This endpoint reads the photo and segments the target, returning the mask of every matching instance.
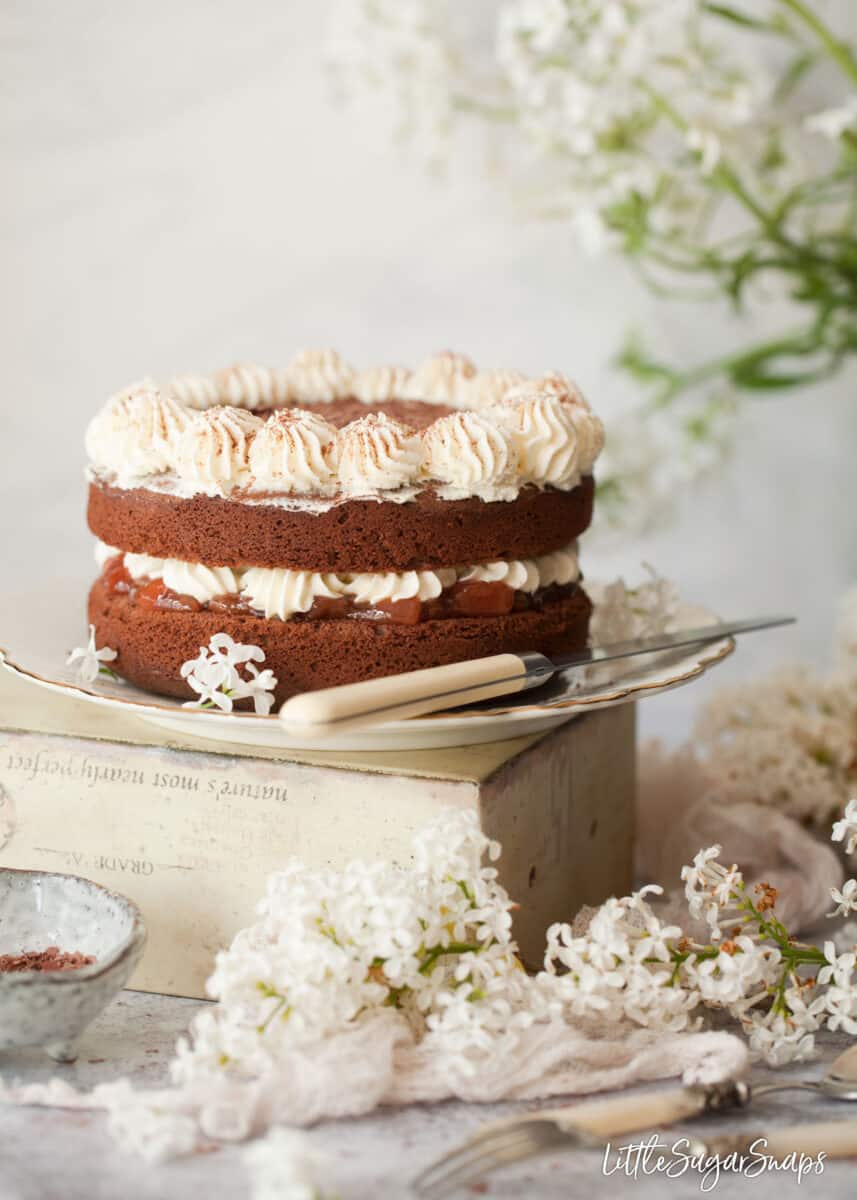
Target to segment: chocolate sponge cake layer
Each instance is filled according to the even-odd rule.
[[[497,616],[449,618],[405,626],[389,621],[338,619],[306,621],[283,621],[239,613],[168,611],[142,607],[125,594],[110,593],[100,578],[91,589],[88,608],[89,621],[94,625],[97,645],[113,647],[119,656],[110,664],[120,675],[144,689],[181,698],[196,697],[180,675],[181,664],[195,658],[215,633],[225,632],[239,642],[257,645],[266,653],[265,664],[277,677],[276,702],[300,692],[510,651],[538,650],[548,654],[582,648],[586,642],[591,603],[581,587],[540,608]]]
[[[403,504],[358,500],[345,501],[323,512],[291,510],[272,504],[248,503],[203,495],[184,498],[144,489],[123,490],[98,481],[90,484],[88,510],[89,529],[103,542],[130,552],[221,566],[285,567],[320,572],[397,572],[490,561],[533,558],[565,547],[588,528],[592,514],[594,485],[591,476],[570,492],[526,486],[513,501],[484,502],[480,499],[442,500],[428,490]]]

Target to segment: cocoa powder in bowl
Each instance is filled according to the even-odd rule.
[[[56,946],[51,946],[41,951],[23,951],[18,954],[10,954],[0,955],[0,973],[9,973],[25,971],[36,971],[41,972],[73,970],[93,963],[97,960],[91,955],[85,955],[78,952],[63,952]]]

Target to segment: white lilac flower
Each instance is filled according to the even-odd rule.
[[[729,1006],[737,1004],[761,984],[770,985],[778,978],[781,961],[780,952],[775,948],[759,945],[746,935],[740,935],[714,957],[690,960],[686,967],[687,978],[697,989],[703,1001],[717,1005]]]
[[[114,672],[103,664],[115,661],[118,652],[108,647],[96,648],[94,626],[90,623],[88,643],[85,647],[75,647],[69,654],[66,661],[66,665],[74,667],[77,674],[83,683],[90,684],[95,681],[99,674],[105,674],[113,678],[117,678]]]
[[[232,712],[233,702],[230,693],[238,681],[237,672],[226,663],[209,657],[205,649],[201,648],[200,656],[195,660],[189,660],[182,665],[181,674],[188,684],[197,694],[198,700],[186,702],[183,707],[214,706],[225,712]]]
[[[670,627],[677,615],[680,601],[675,585],[657,574],[647,563],[642,566],[648,577],[640,584],[631,588],[621,578],[608,585],[593,583],[589,588],[593,600],[594,608],[590,629],[591,640],[595,644],[604,644],[662,633]]]
[[[835,823],[833,827],[832,841],[845,842],[845,853],[851,856],[857,848],[857,799],[850,799],[847,804],[843,818]]]
[[[259,646],[238,644],[226,633],[218,633],[211,638],[208,647],[200,647],[200,653],[196,659],[186,661],[181,668],[181,675],[197,695],[197,699],[185,703],[184,707],[216,707],[224,712],[231,712],[235,702],[247,698],[252,698],[256,714],[269,714],[274,701],[273,690],[278,682],[270,668],[260,672],[254,663],[265,661],[265,655]]]
[[[614,996],[613,1020],[628,1020],[645,1027],[674,1031],[693,1028],[698,1025],[699,995],[687,978],[674,964],[633,962],[622,965],[622,990]]]
[[[721,390],[705,404],[705,436],[689,435],[688,430],[694,414],[693,397],[689,404],[654,405],[640,401],[640,387],[635,379],[621,384],[619,376],[608,416],[608,437],[599,462],[599,503],[596,508],[596,531],[601,538],[615,541],[650,529],[674,512],[678,497],[686,493],[691,484],[710,474],[726,459],[736,435],[736,407],[733,395]],[[627,341],[622,357],[634,359],[643,353],[633,339]],[[604,225],[603,247],[607,249],[622,239]],[[649,216],[649,225],[660,227],[662,223],[657,210]],[[695,404],[695,416],[699,416],[699,404]],[[660,231],[669,237],[669,228]]]
[[[725,805],[747,801],[771,805],[797,819],[825,826],[843,810],[852,785],[851,766],[857,754],[857,672],[848,668],[850,640],[848,606],[844,606],[835,672],[823,677],[807,669],[793,668],[779,671],[757,683],[720,689],[703,711],[694,730],[702,762],[720,804]]]
[[[655,915],[645,899],[647,895],[662,896],[663,890],[659,885],[647,885],[631,896],[629,902],[629,910],[639,918],[642,926],[638,937],[632,948],[633,957],[638,961],[647,960],[671,961],[672,951],[676,942],[683,936],[681,928],[675,925],[666,925]]]
[[[179,1079],[226,1061],[243,1071],[258,1072],[294,1048],[312,1044],[392,1002],[406,1022],[423,1036],[436,1037],[439,1052],[454,1069],[465,1029],[470,1039],[464,1070],[505,1036],[525,1006],[520,994],[529,979],[519,969],[507,919],[511,903],[496,881],[496,871],[481,865],[481,856],[494,849],[479,831],[471,814],[447,815],[415,845],[415,867],[407,871],[387,863],[349,863],[341,872],[309,869],[293,863],[270,879],[259,924],[239,935],[229,952],[220,954],[208,990],[221,1001],[216,1015],[206,1012],[195,1026],[193,1049],[184,1046],[177,1069]]]
[[[831,896],[837,907],[829,915],[830,917],[847,916],[857,911],[857,880],[851,878],[846,881],[841,889],[831,888]]]
[[[311,1060],[338,1038],[385,1028],[406,1057],[413,1054],[458,1094],[476,1089],[482,1076],[520,1067],[528,1029],[551,1022],[550,1037],[561,1041],[564,1030],[610,1030],[612,1037],[626,1036],[636,1027],[675,1032],[699,1029],[707,1009],[722,1009],[743,1027],[755,1055],[776,1066],[812,1056],[815,1032],[824,1027],[857,1035],[856,952],[825,943],[823,963],[816,948],[799,944],[776,922],[742,908],[746,931],[707,945],[697,944],[660,919],[655,907],[661,889],[650,885],[629,896],[610,899],[571,927],[558,922],[548,929],[544,969],[533,976],[522,970],[508,920],[513,906],[489,861],[500,851],[481,831],[474,812],[447,811],[416,837],[407,864],[352,861],[339,870],[290,862],[269,879],[257,922],[239,933],[228,950],[218,954],[208,991],[217,1004],[198,1012],[170,1067],[176,1093],[161,1093],[157,1104],[114,1084],[112,1127],[125,1143],[154,1158],[194,1149],[200,1135],[235,1141],[278,1119],[275,1103]],[[276,1133],[251,1160],[259,1200],[272,1194],[313,1198],[312,1174],[302,1174],[303,1145]],[[717,863],[717,847],[701,850],[684,874],[690,904],[725,912],[741,877]],[[343,1075],[343,1089],[365,1083],[365,1074]],[[815,979],[801,974],[804,966],[818,972]]]
[[[352,93],[369,89],[386,99],[401,132],[407,132],[433,158],[448,141],[454,118],[468,112],[503,118],[493,123],[505,143],[514,138],[520,146],[528,184],[552,194],[552,208],[566,211],[586,248],[599,249],[618,239],[609,227],[611,210],[633,198],[660,231],[691,231],[704,215],[709,196],[704,179],[726,153],[735,165],[757,168],[777,115],[767,106],[772,87],[758,58],[718,37],[722,22],[706,20],[695,0],[577,0],[510,0],[493,10],[494,45],[482,22],[463,19],[459,7],[435,0],[403,0],[395,4],[366,0],[339,0],[328,49],[338,84]]]
[[[699,154],[701,170],[705,174],[709,174],[714,171],[722,156],[722,148],[720,140],[716,133],[699,127],[689,129],[686,138],[688,147],[693,151]]]
[[[111,1135],[127,1152],[137,1153],[152,1164],[192,1153],[201,1142],[198,1122],[190,1115],[166,1106],[155,1106],[147,1102],[146,1094],[134,1094],[124,1080],[104,1086],[100,1089],[103,1099],[107,1100],[109,1088],[112,1093],[108,1105],[108,1128]]]
[[[586,936],[576,937],[566,925],[549,930],[546,969],[534,978],[521,971],[510,929],[511,901],[484,860],[498,851],[477,829],[472,813],[444,815],[416,840],[412,868],[404,869],[385,863],[350,863],[340,872],[290,865],[271,879],[258,924],[240,934],[230,950],[219,955],[209,989],[219,1006],[200,1015],[193,1027],[193,1044],[182,1045],[173,1074],[179,1083],[227,1069],[249,1079],[270,1072],[294,1050],[312,1045],[389,1006],[451,1077],[469,1078],[500,1055],[513,1053],[523,1031],[535,1021],[596,1016],[608,1022],[627,1020],[656,1028],[679,1030],[698,1025],[699,991],[672,979],[669,943],[681,930],[660,923],[647,901],[654,888],[608,903],[596,912]]]
[[[662,925],[644,897],[661,889],[649,887],[621,900],[610,900],[594,913],[584,936],[574,936],[567,925],[553,925],[548,931],[545,972],[539,981],[545,995],[559,1001],[570,1018],[596,1015],[607,1021],[630,1020],[641,1025],[668,1030],[688,1029],[696,1024],[695,1011],[699,1004],[699,993],[676,973],[669,939],[681,937],[678,927]]]
[[[360,0],[338,4],[333,11],[326,54],[337,91],[349,94],[370,89],[379,103],[376,111],[388,135],[413,141],[429,163],[439,161],[446,153],[455,104],[460,58],[449,44],[447,33],[454,26],[456,13],[442,0]]]
[[[815,1048],[814,1034],[820,1024],[815,1015],[805,1009],[799,1009],[796,1020],[775,1011],[764,1013],[757,1010],[750,1014],[743,1022],[745,1032],[748,1036],[751,1053],[771,1067],[784,1066],[794,1062],[808,1061],[814,1056]]]
[[[260,662],[264,661],[265,654],[258,646],[236,643],[229,634],[219,633],[210,638],[209,648],[212,655],[222,658],[231,665],[240,665],[250,661]]]
[[[857,987],[850,983],[843,983],[833,982],[824,992],[821,998],[827,1018],[826,1024],[828,1028],[834,1031],[840,1029],[852,1036],[857,1035]]]
[[[337,83],[352,95],[381,97],[386,117],[434,162],[452,159],[453,131],[466,123],[483,135],[492,161],[501,163],[516,196],[548,219],[564,219],[587,254],[618,249],[660,293],[747,299],[777,276],[788,295],[812,292],[813,246],[836,242],[829,265],[844,275],[855,192],[836,145],[819,147],[818,134],[837,141],[857,129],[857,97],[807,117],[807,97],[813,94],[802,67],[813,61],[812,84],[837,56],[837,36],[815,12],[788,22],[788,37],[768,11],[759,22],[736,17],[730,6],[683,0],[511,0],[492,5],[451,4],[449,0],[338,0],[328,53]],[[698,371],[621,355],[623,367],[653,398],[642,405],[636,388],[630,420],[615,410],[599,477],[598,524],[619,517],[624,533],[661,518],[685,492],[684,480],[703,476],[735,436],[739,411],[736,394],[772,378],[785,355],[706,362]],[[839,366],[841,347],[853,344],[853,318],[844,305],[831,314],[822,289],[816,305],[831,368]],[[809,250],[772,271],[765,244],[776,250],[782,241]],[[783,339],[797,358],[824,353],[809,334]]]
[[[709,926],[712,936],[716,939],[721,936],[721,924],[728,919],[735,919],[738,915],[735,907],[737,890],[744,885],[742,877],[736,866],[725,868],[716,861],[722,847],[715,845],[697,853],[691,866],[682,867],[681,877],[685,885],[685,893],[690,913],[695,919],[704,920]]]
[[[857,96],[852,96],[840,105],[823,110],[808,117],[804,123],[806,129],[832,140],[837,140],[846,132],[857,127]]]
[[[819,971],[817,977],[817,983],[823,985],[832,982],[840,986],[847,986],[851,980],[857,960],[857,955],[853,950],[838,954],[835,944],[831,939],[824,943],[823,949],[826,963]]]
[[[854,949],[839,953],[833,940],[824,943],[825,965],[819,970],[816,981],[817,985],[825,988],[817,1000],[827,1015],[827,1027],[834,1030],[841,1028],[850,1035],[857,1035],[857,979],[854,974],[857,955]]]
[[[277,683],[277,678],[269,668],[260,672],[253,662],[248,661],[245,665],[245,671],[249,673],[249,678],[240,679],[232,695],[232,699],[252,698],[256,714],[268,715],[274,703],[273,691]]]
[[[273,1127],[265,1138],[254,1142],[242,1155],[251,1177],[252,1200],[321,1200],[322,1193],[315,1182],[320,1160],[311,1150],[309,1139],[304,1133],[281,1127]]]
[[[574,209],[570,217],[570,225],[583,250],[589,255],[594,257],[617,245],[619,241],[618,235],[610,231],[604,219],[596,208],[582,205]]]

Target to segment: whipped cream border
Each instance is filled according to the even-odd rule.
[[[502,582],[514,590],[530,594],[552,585],[565,586],[580,579],[577,541],[549,554],[525,560],[500,560],[473,565],[404,572],[350,573],[315,572],[263,567],[228,568],[128,552],[99,541],[95,546],[95,560],[101,570],[108,560],[121,554],[126,569],[136,583],[160,579],[175,593],[191,596],[202,605],[225,593],[243,595],[257,613],[284,620],[310,609],[316,597],[351,597],[356,603],[373,604],[416,598],[425,601],[435,599],[459,581]]]
[[[273,503],[302,510],[322,511],[343,500],[362,499],[405,502],[429,486],[443,499],[481,498],[486,501],[512,501],[526,485],[572,490],[591,469],[603,445],[603,427],[574,383],[557,372],[531,379],[514,370],[478,370],[468,358],[448,352],[427,359],[413,371],[400,367],[374,367],[361,372],[346,364],[334,350],[302,351],[285,369],[242,364],[207,375],[179,375],[162,386],[147,378],[113,396],[87,426],[88,476],[124,489],[147,488],[187,498],[200,494],[233,498],[243,503]],[[392,418],[371,411],[338,430],[319,412],[302,411],[300,404],[329,402],[350,396],[368,405],[399,399],[416,399],[454,409],[419,432]],[[255,413],[274,409],[266,422]]]

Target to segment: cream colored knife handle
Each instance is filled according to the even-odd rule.
[[[781,1160],[792,1154],[816,1157],[821,1153],[830,1158],[857,1157],[857,1119],[839,1121],[810,1123],[766,1130],[758,1129],[738,1134],[700,1139],[701,1145],[709,1153],[723,1157],[731,1153],[748,1154],[752,1153]]]
[[[520,691],[532,685],[524,658],[513,654],[502,654],[491,657],[437,667],[301,694],[285,701],[278,715],[288,729],[303,734],[319,736],[369,725],[413,717],[451,704],[460,705]]]
[[[540,1110],[531,1114],[535,1118],[550,1118],[564,1128],[581,1130],[599,1137],[607,1137],[668,1125],[697,1116],[708,1107],[709,1097],[703,1089],[679,1088],[659,1092],[623,1095],[608,1100],[590,1101],[554,1109]]]

